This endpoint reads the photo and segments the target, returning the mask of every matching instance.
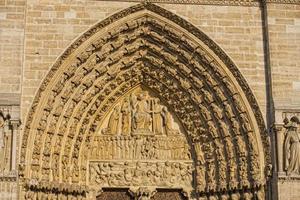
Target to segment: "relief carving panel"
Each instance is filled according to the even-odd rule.
[[[167,161],[163,162],[140,161],[134,162],[127,161],[121,162],[111,162],[100,161],[96,162],[90,162],[90,183],[95,185],[99,185],[103,187],[109,187],[142,186],[153,186],[163,188],[180,188],[191,187],[192,183],[192,179],[193,169],[191,162],[171,162]]]
[[[115,186],[119,187],[132,186],[145,186],[185,188],[192,188],[193,163],[190,149],[182,128],[177,119],[159,99],[147,89],[141,87],[137,87],[119,100],[108,113],[104,118],[96,136],[95,135],[89,157],[89,170],[90,174],[89,181],[94,185],[98,185],[102,187],[110,187]]]

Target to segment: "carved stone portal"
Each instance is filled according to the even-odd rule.
[[[240,197],[239,191],[256,193],[263,188],[268,179],[263,172],[269,172],[270,154],[268,137],[265,130],[263,118],[251,90],[230,58],[207,36],[185,20],[158,6],[150,3],[144,3],[128,8],[100,22],[71,45],[51,69],[36,96],[24,127],[20,152],[20,166],[19,175],[24,191],[20,196],[31,196],[31,192],[38,194],[79,198],[95,199],[95,193],[106,187],[119,189],[136,187],[136,179],[140,181],[139,187],[162,189],[184,190],[186,197],[193,191],[192,198],[199,195],[205,198],[213,199],[222,194]]]
[[[104,187],[148,186],[152,186],[162,188],[183,188],[192,190],[192,176],[194,169],[189,146],[183,131],[177,119],[160,100],[154,94],[142,87],[137,87],[119,100],[104,119],[97,134],[94,139],[89,158],[89,165],[90,175],[89,180],[92,185]]]

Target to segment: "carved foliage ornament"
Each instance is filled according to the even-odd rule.
[[[152,4],[141,4],[125,10],[99,23],[74,43],[55,64],[39,91],[30,110],[24,130],[21,152],[20,176],[40,182],[49,182],[72,183],[79,186],[89,183],[88,175],[92,169],[87,163],[101,154],[100,164],[103,164],[105,156],[113,160],[118,159],[121,152],[109,154],[101,148],[111,145],[126,147],[126,143],[141,141],[143,150],[131,157],[137,159],[154,158],[161,154],[167,159],[166,154],[162,154],[162,149],[157,142],[157,138],[171,138],[182,129],[187,139],[185,145],[177,150],[188,156],[195,155],[193,159],[197,176],[197,188],[200,192],[250,187],[250,185],[260,185],[265,181],[260,171],[264,167],[259,161],[264,154],[257,149],[262,141],[266,157],[262,159],[269,163],[269,148],[264,129],[263,121],[256,102],[249,88],[235,66],[219,47],[204,34],[184,20],[161,8]],[[124,98],[132,89],[142,84],[157,95],[150,98],[141,93],[136,96],[136,102],[132,104],[133,98]],[[113,22],[118,23],[118,28],[110,28],[108,33],[101,29]],[[140,11],[141,15],[133,19],[126,20],[125,16]],[[187,30],[192,34],[187,36],[174,23]],[[204,43],[202,47],[190,37],[196,37]],[[224,71],[225,66],[229,68],[236,80]],[[83,50],[81,44],[89,38],[92,38]],[[173,127],[175,118],[180,122],[178,127]],[[61,72],[56,71],[61,65],[66,69]],[[93,36],[102,31],[103,37]],[[211,49],[215,54],[211,55],[206,49]],[[242,88],[248,100],[241,94]],[[61,73],[56,75],[57,79],[52,78],[54,73]],[[100,129],[102,137],[96,136]],[[34,141],[32,146],[28,145],[30,140]],[[69,59],[69,55],[73,55],[74,59]],[[142,133],[142,140],[137,136]],[[118,104],[122,98],[122,103]]]

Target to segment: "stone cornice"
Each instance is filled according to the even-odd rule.
[[[146,0],[146,2],[157,3],[176,4],[183,4],[202,5],[210,5],[229,6],[259,6],[261,2],[273,3],[280,4],[296,4],[300,5],[300,0],[262,0],[264,1],[256,0]],[[130,2],[145,2],[145,0],[97,0],[100,1],[111,1]]]
[[[0,182],[13,182],[17,180],[17,172],[15,171],[11,171],[9,172],[5,172],[7,173],[1,172],[0,173]]]
[[[283,181],[298,182],[300,179],[300,175],[294,174],[296,175],[293,175],[287,176],[285,172],[278,174],[278,180]]]
[[[265,2],[270,3],[285,4],[296,4],[300,5],[300,0],[268,0]]]

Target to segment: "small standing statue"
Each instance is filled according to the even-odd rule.
[[[2,112],[0,110],[0,148],[4,148],[4,129],[3,131],[5,123],[5,118]]]
[[[109,133],[113,135],[117,135],[119,132],[120,123],[121,117],[121,113],[120,106],[116,106],[113,111],[109,119],[108,126]]]
[[[289,120],[291,121],[287,123],[283,126],[287,129],[286,131],[284,145],[285,163],[284,168],[289,176],[292,173],[300,174],[300,137],[298,132],[299,120],[298,118],[294,116]]]
[[[150,131],[150,125],[152,122],[152,121],[147,101],[147,97],[145,93],[140,93],[137,99],[138,101],[136,105],[136,111],[134,115],[134,121],[135,129],[137,130]]]
[[[163,132],[163,118],[162,114],[163,110],[162,111],[163,107],[160,105],[160,101],[159,99],[155,99],[154,101],[153,108],[153,130],[155,134],[160,134],[160,136]]]
[[[131,110],[130,103],[128,99],[125,99],[121,109],[122,115],[122,134],[125,135],[130,135],[131,131],[131,120],[132,122],[131,115]]]
[[[171,135],[173,130],[172,117],[170,113],[169,112],[167,107],[163,107],[162,112],[163,110],[163,123],[165,127],[165,134],[167,135]]]
[[[8,121],[10,117],[8,114],[6,117],[2,111],[0,111],[0,171],[4,171],[4,170],[9,168],[9,158],[10,154],[9,139],[5,132],[5,130],[7,123],[7,119]]]

